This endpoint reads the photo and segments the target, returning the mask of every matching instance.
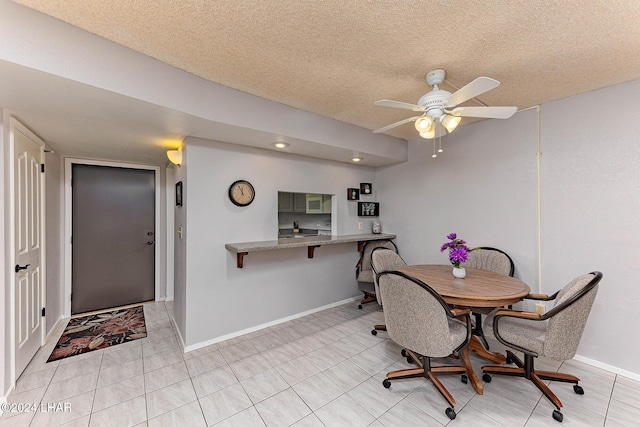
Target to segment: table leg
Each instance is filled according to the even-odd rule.
[[[469,356],[468,347],[459,352],[459,357],[462,364],[465,368],[467,377],[477,394],[482,395],[483,393],[483,385],[481,381],[477,376],[474,371]]]
[[[506,364],[506,358],[503,354],[488,351],[481,343],[476,336],[472,336],[471,341],[468,347],[469,351],[473,351],[478,356],[491,361],[497,364]]]

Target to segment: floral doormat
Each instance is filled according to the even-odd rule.
[[[49,362],[72,356],[147,337],[143,306],[137,306],[104,313],[90,315],[71,319],[53,351],[47,361]]]

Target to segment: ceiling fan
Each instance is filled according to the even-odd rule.
[[[385,99],[374,102],[375,105],[395,108],[408,109],[423,114],[402,120],[373,131],[373,133],[381,133],[414,120],[415,126],[422,138],[431,139],[453,132],[463,117],[491,118],[508,119],[518,110],[516,106],[505,106],[455,107],[468,100],[497,87],[501,84],[495,79],[484,77],[479,77],[453,93],[438,88],[445,78],[445,70],[437,69],[427,73],[425,77],[428,85],[434,87],[431,91],[425,94],[418,100],[417,104],[413,104]]]

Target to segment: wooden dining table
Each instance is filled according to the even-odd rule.
[[[520,301],[531,292],[527,284],[515,278],[486,270],[471,268],[466,268],[466,277],[462,279],[453,277],[451,265],[425,265],[413,265],[400,268],[397,270],[424,282],[438,292],[448,304],[456,306],[469,308],[480,307],[500,307],[514,304]],[[491,352],[483,346],[477,337],[473,334],[469,346],[458,354],[467,371],[467,376],[473,387],[478,394],[483,394],[483,384],[474,372],[467,352],[472,351],[479,356],[499,364],[504,364],[506,360],[502,354]]]

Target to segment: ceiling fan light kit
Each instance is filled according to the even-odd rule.
[[[417,104],[413,104],[385,99],[374,102],[375,105],[412,110],[424,113],[420,116],[411,117],[373,131],[375,133],[381,133],[414,120],[416,129],[421,137],[427,139],[438,138],[452,132],[456,129],[463,117],[493,118],[508,119],[517,111],[517,107],[495,107],[491,106],[471,107],[456,107],[462,103],[495,88],[500,84],[497,80],[487,77],[480,77],[453,93],[440,89],[439,85],[443,83],[446,75],[444,70],[437,69],[427,73],[425,77],[428,85],[434,88],[419,98]]]
[[[441,124],[446,128],[449,133],[453,132],[460,122],[462,118],[460,117],[450,115],[446,114],[448,115],[443,115],[441,119]]]
[[[426,116],[420,118],[415,121],[415,127],[420,133],[423,132],[428,131],[433,125],[433,120],[430,116]]]
[[[435,138],[435,129],[436,128],[432,127],[426,131],[420,132],[421,133],[419,135],[423,138],[427,139],[431,139]]]

